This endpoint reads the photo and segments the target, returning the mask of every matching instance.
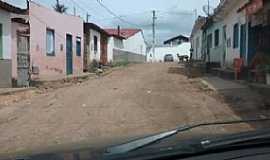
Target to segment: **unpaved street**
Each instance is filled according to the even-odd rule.
[[[198,86],[181,74],[171,73],[168,72],[169,68],[177,64],[141,64],[119,69],[106,76],[98,78],[94,78],[82,83],[46,92],[36,93],[32,96],[28,96],[24,95],[24,100],[15,101],[7,105],[1,104],[0,111],[0,149],[1,153],[13,152],[26,149],[33,150],[42,147],[81,142],[91,145],[111,143],[118,140],[164,131],[175,127],[181,124],[214,121],[214,120],[237,119],[241,118],[226,104],[213,97],[201,90]],[[225,132],[230,129],[239,131],[252,126],[247,125],[243,125],[235,128],[225,127],[215,127],[207,132]],[[201,130],[196,130],[199,132],[206,132]]]

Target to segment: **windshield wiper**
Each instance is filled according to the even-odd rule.
[[[165,132],[161,133],[146,137],[142,138],[123,144],[111,147],[106,150],[105,155],[113,155],[127,153],[140,148],[147,146],[156,142],[167,138],[175,135],[182,132],[194,129],[195,128],[206,126],[223,125],[228,125],[245,123],[260,122],[266,121],[270,121],[270,118],[265,118],[263,119],[250,119],[244,120],[224,121],[216,122],[204,123],[194,124],[177,127],[178,128]]]

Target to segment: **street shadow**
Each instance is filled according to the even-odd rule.
[[[253,90],[249,88],[242,88],[240,89],[228,89],[220,91],[218,91],[218,94],[222,97],[223,101],[227,104],[236,115],[240,117],[244,120],[249,119],[270,118],[270,103],[269,99],[260,94],[256,91]],[[250,123],[251,126],[256,129],[263,129],[270,126],[270,121],[263,121],[265,122],[260,122]]]

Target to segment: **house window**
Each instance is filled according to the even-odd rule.
[[[234,36],[233,41],[233,48],[238,48],[239,46],[239,24],[238,23],[234,25],[234,31],[233,34],[234,32],[233,38]]]
[[[212,34],[209,34],[207,37],[207,41],[208,47],[209,49],[213,47],[213,41]]]
[[[94,36],[94,52],[96,53],[98,50],[98,37],[96,36]]]
[[[77,56],[81,56],[81,37],[77,37],[76,40],[76,54]]]
[[[55,54],[55,35],[54,30],[50,29],[47,29],[46,36],[46,52],[48,56],[54,56]]]
[[[219,29],[215,30],[215,47],[219,46],[219,38],[220,40],[219,36],[220,32],[219,34]]]

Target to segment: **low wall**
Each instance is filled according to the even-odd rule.
[[[113,60],[115,63],[120,62],[125,62],[138,63],[142,63],[146,62],[146,56],[144,55],[142,55],[134,53],[127,51],[117,49],[113,49]]]
[[[12,87],[12,67],[11,60],[0,60],[0,88],[8,88]]]

